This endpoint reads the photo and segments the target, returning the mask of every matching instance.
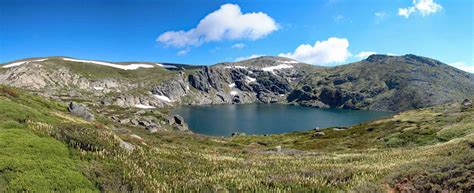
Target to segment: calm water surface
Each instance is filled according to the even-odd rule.
[[[280,104],[242,104],[240,105],[217,105],[195,106],[182,106],[173,110],[174,113],[183,116],[192,131],[201,134],[219,136],[228,136],[235,132],[243,132],[249,134],[269,134],[308,130],[318,127],[322,128],[338,126],[347,126],[391,115],[391,113],[385,112],[358,110],[332,109],[322,109]]]

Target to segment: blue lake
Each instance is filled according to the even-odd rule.
[[[173,113],[181,115],[185,120],[193,132],[206,135],[221,136],[228,136],[235,132],[243,132],[247,134],[267,134],[282,133],[294,131],[299,131],[310,130],[318,127],[323,128],[339,126],[348,126],[372,120],[391,115],[389,112],[384,112],[360,110],[332,109],[323,109],[289,105],[281,104],[240,104],[238,105],[216,105],[194,106],[180,106],[173,110]]]

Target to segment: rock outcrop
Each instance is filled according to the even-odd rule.
[[[80,104],[74,102],[70,102],[68,106],[68,111],[72,114],[74,115],[82,118],[90,122],[95,120],[93,119],[95,119],[93,114],[89,112],[89,110],[84,106]]]

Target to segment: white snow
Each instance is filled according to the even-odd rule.
[[[103,87],[92,87],[96,90],[103,90],[105,88]]]
[[[250,83],[251,82],[255,82],[256,80],[257,79],[247,76],[246,77],[246,82]]]
[[[295,64],[300,62],[297,61],[278,61],[281,63],[290,64]]]
[[[238,92],[236,91],[231,91],[230,94],[234,96],[238,94]]]
[[[284,64],[280,64],[280,65],[268,67],[262,68],[263,71],[267,71],[272,72],[275,70],[277,70],[289,68],[293,68],[293,66],[291,65]]]
[[[190,89],[189,85],[186,85],[186,90],[190,90]]]
[[[77,62],[90,63],[95,64],[117,68],[125,70],[135,70],[139,68],[152,68],[155,66],[148,64],[136,64],[122,65],[111,63],[98,61],[88,60],[83,60],[67,58],[63,58],[63,60]]]
[[[176,66],[170,65],[166,65],[158,63],[155,63],[156,65],[164,68],[178,68]]]
[[[232,83],[228,85],[231,89],[232,88],[236,86],[236,84],[234,83]]]
[[[155,97],[163,101],[168,102],[172,102],[172,101],[169,97],[162,95],[154,95]]]
[[[135,105],[135,107],[145,109],[152,109],[157,107],[146,105],[140,104],[136,104],[138,105]]]
[[[247,67],[243,66],[227,66],[224,68],[232,68],[243,69],[247,69]]]
[[[18,62],[11,63],[6,65],[2,66],[2,68],[8,68],[22,65],[23,64],[29,63],[32,62],[39,62],[47,60],[49,58],[43,58],[45,59],[30,60]]]

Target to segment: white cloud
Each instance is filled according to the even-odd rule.
[[[257,54],[253,54],[249,56],[239,57],[234,60],[236,62],[246,60],[255,58],[260,57],[265,55]]]
[[[387,13],[383,11],[379,12],[375,12],[374,14],[375,18],[375,23],[378,24],[385,20],[387,17]]]
[[[427,16],[431,14],[435,13],[442,9],[442,7],[441,5],[436,3],[432,0],[413,0],[413,6],[412,6],[405,8],[399,8],[398,11],[398,15],[407,18],[413,13],[417,12],[417,11],[423,16]]]
[[[224,4],[217,10],[209,14],[199,22],[199,24],[194,28],[187,31],[182,30],[178,31],[169,31],[162,34],[156,40],[168,46],[180,47],[184,47],[192,45],[194,46],[198,46],[203,43],[213,41],[241,39],[247,39],[254,40],[262,38],[271,33],[278,30],[278,26],[274,19],[262,12],[242,13],[240,7],[234,4]]]
[[[192,50],[188,47],[186,48],[181,50],[177,52],[177,55],[182,56],[186,55],[188,53],[190,52],[188,51]]]
[[[242,43],[239,43],[232,45],[232,48],[241,49],[245,47],[246,47],[246,45]]]
[[[340,21],[344,19],[344,16],[340,14],[338,16],[337,14],[334,18],[334,21]]]
[[[474,65],[468,65],[464,62],[453,62],[455,63],[450,63],[449,65],[459,69],[467,72],[474,73]]]
[[[376,12],[373,14],[377,17],[378,17],[382,18],[386,16],[386,13],[384,12]]]
[[[282,53],[278,56],[291,58],[300,61],[312,64],[319,65],[327,65],[332,63],[336,63],[345,62],[347,58],[351,56],[351,54],[348,49],[349,45],[349,41],[344,38],[340,38],[332,37],[327,40],[323,41],[317,41],[313,46],[309,44],[303,44],[297,47],[294,52]]]
[[[404,16],[402,17],[408,18],[414,11],[415,13],[415,9],[414,7],[410,7],[408,8],[399,8],[398,13],[399,16]]]
[[[363,59],[365,59],[371,55],[376,54],[377,54],[376,52],[372,51],[363,51],[359,53],[360,54],[355,55],[355,57],[362,60]]]

